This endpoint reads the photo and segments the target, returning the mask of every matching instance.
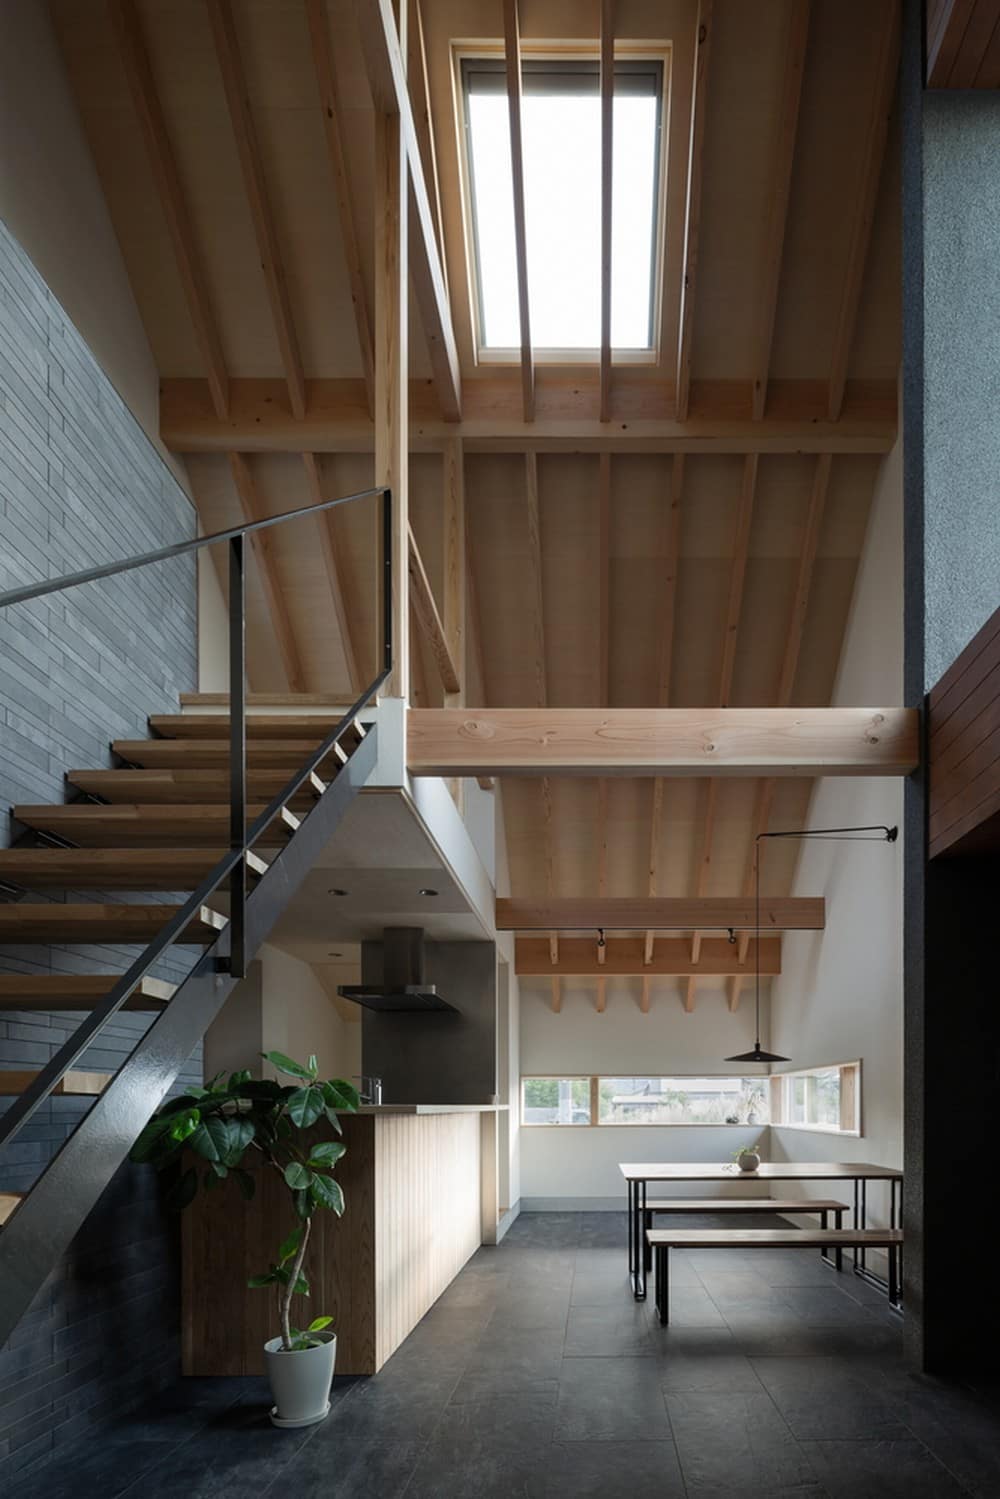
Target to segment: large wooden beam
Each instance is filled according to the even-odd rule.
[[[766,408],[770,359],[782,265],[789,197],[797,134],[798,120],[810,19],[810,0],[792,0],[788,15],[783,75],[765,243],[764,264],[764,283],[758,295],[756,309],[753,410],[754,418],[760,421]]]
[[[215,317],[212,310],[204,269],[151,69],[134,0],[111,0],[110,11],[117,41],[171,243],[182,287],[194,327],[195,335],[207,372],[211,407],[220,423],[229,415],[228,376]]]
[[[446,280],[438,248],[434,219],[421,159],[419,139],[414,122],[392,0],[359,0],[356,12],[376,114],[397,118],[402,149],[408,166],[409,194],[412,211],[411,268],[415,295],[423,325],[441,414],[446,421],[457,421],[461,413],[461,379]]]
[[[692,970],[688,941],[678,937],[661,938],[657,944],[654,961],[646,964],[643,939],[612,937],[606,939],[604,963],[599,963],[595,958],[593,942],[589,939],[565,937],[561,940],[558,960],[553,965],[547,939],[519,937],[515,945],[515,971],[520,976],[608,976],[689,976]],[[705,977],[732,976],[740,971],[736,949],[726,938],[705,939],[698,973]],[[761,938],[761,972],[769,977],[781,972],[780,937]]]
[[[703,149],[707,108],[707,88],[713,18],[713,0],[699,0],[695,34],[695,46],[688,153],[682,273],[679,306],[675,409],[678,420],[683,422],[688,418],[692,363],[697,268],[699,247]]]
[[[486,708],[478,710],[445,709],[410,713],[408,724],[408,765],[416,775],[610,775],[641,776],[772,775],[777,776],[906,775],[918,764],[918,721],[915,709],[859,708],[743,709],[554,709]]]
[[[254,556],[257,562],[260,580],[289,691],[293,693],[304,693],[307,688],[304,669],[287,608],[285,592],[278,576],[273,550],[275,531],[270,529],[254,533],[250,539]],[[246,456],[234,451],[229,455],[230,467],[244,524],[264,518],[252,472]]]
[[[337,205],[368,403],[369,413],[374,416],[375,387],[373,334],[359,246],[354,205],[344,149],[339,93],[331,48],[325,0],[305,0],[323,122]]]
[[[523,414],[525,423],[534,421],[534,368],[530,324],[530,310],[525,202],[522,118],[522,81],[518,0],[503,0],[505,58],[508,102],[515,252],[519,321]]]
[[[410,436],[413,451],[439,451],[452,436],[461,437],[466,452],[589,451],[768,454],[831,453],[881,454],[890,450],[897,436],[896,382],[849,383],[838,419],[828,419],[829,386],[823,381],[770,381],[766,418],[753,421],[750,381],[693,384],[687,422],[662,415],[673,406],[673,383],[635,375],[618,366],[615,375],[615,418],[609,424],[598,421],[599,385],[595,374],[575,379],[552,373],[535,387],[535,421],[524,423],[520,371],[497,371],[467,383],[463,419],[456,424],[443,421],[427,381],[413,381],[409,388]],[[307,409],[303,420],[294,417],[283,380],[235,379],[229,382],[229,420],[217,416],[207,382],[195,379],[167,379],[161,382],[161,436],[168,447],[180,453],[206,451],[372,451],[374,430],[362,380],[308,380]]]
[[[263,164],[249,102],[249,94],[230,0],[208,0],[208,10],[219,64],[255,232],[260,263],[263,273],[293,414],[300,419],[305,413],[305,377],[275,220],[266,186]]]
[[[623,931],[648,928],[688,931],[696,927],[724,931],[756,928],[755,899],[742,896],[726,897],[665,897],[650,899],[643,897],[582,897],[543,899],[497,898],[495,916],[497,931],[527,932],[554,929],[562,932]],[[825,900],[821,897],[765,897],[761,899],[760,921],[761,931],[802,930],[822,930],[825,925]],[[584,942],[595,965],[592,942]],[[637,949],[641,951],[642,939],[636,938]]]
[[[830,379],[829,418],[836,419],[841,409],[861,296],[895,89],[900,49],[900,23],[899,0],[885,0],[881,30],[877,42],[877,67],[870,114],[865,133],[857,197],[854,207],[847,272],[842,290],[836,325]]]

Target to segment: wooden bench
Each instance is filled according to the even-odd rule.
[[[669,1320],[669,1252],[671,1248],[698,1249],[722,1248],[737,1249],[818,1248],[822,1250],[864,1249],[883,1248],[888,1250],[889,1262],[888,1292],[890,1304],[897,1307],[900,1303],[899,1265],[903,1238],[901,1229],[784,1229],[718,1229],[710,1230],[688,1229],[649,1229],[646,1234],[647,1245],[654,1255],[656,1280],[655,1302],[660,1323],[665,1326]]]
[[[829,1215],[833,1214],[836,1228],[841,1229],[847,1205],[837,1200],[829,1199],[720,1198],[703,1199],[682,1198],[647,1200],[645,1208],[644,1230],[648,1233],[653,1227],[653,1215],[663,1213],[679,1214],[696,1213],[745,1213],[820,1214],[822,1229],[828,1228]],[[652,1265],[652,1249],[647,1237],[645,1252],[645,1265],[648,1272]],[[842,1270],[842,1249],[838,1248],[835,1255],[836,1270]]]

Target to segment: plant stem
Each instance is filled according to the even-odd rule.
[[[284,1351],[292,1351],[290,1319],[291,1301],[303,1263],[311,1229],[311,1217],[304,1220],[301,1241],[291,1271],[288,1283],[282,1290],[281,1303],[282,1346]]]

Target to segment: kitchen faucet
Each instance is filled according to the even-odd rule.
[[[361,1084],[360,1097],[362,1103],[377,1106],[382,1105],[382,1080],[380,1076],[354,1075]]]

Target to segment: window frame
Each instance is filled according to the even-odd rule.
[[[797,1068],[770,1074],[771,1096],[770,1104],[771,1127],[826,1135],[860,1137],[863,1133],[863,1075],[861,1058],[845,1062],[833,1063],[806,1068]],[[828,1125],[786,1120],[791,1086],[796,1080],[839,1070],[841,1092],[840,1125]],[[852,1082],[847,1086],[853,1090],[853,1121],[852,1127],[843,1127],[845,1074],[851,1074]]]
[[[537,1074],[533,1073],[520,1074],[519,1095],[519,1126],[528,1129],[558,1129],[563,1130],[593,1128],[620,1130],[633,1128],[656,1129],[695,1129],[763,1130],[770,1125],[729,1124],[725,1122],[671,1121],[650,1122],[644,1121],[610,1123],[601,1121],[599,1107],[600,1087],[601,1081],[612,1078],[610,1074],[583,1074],[566,1072]],[[588,1126],[535,1122],[526,1122],[524,1118],[524,1084],[530,1081],[590,1080],[590,1121]],[[702,1070],[695,1073],[670,1074],[672,1079],[715,1077],[731,1078],[738,1075],[729,1073],[713,1073]],[[771,1078],[768,1073],[739,1075],[759,1079],[766,1095]]]
[[[488,347],[483,344],[482,299],[465,83],[465,63],[480,61],[502,66],[505,56],[503,41],[462,41],[452,43],[453,92],[458,146],[458,160],[472,351],[476,366],[518,366],[521,361],[520,347]],[[651,320],[651,346],[643,348],[611,347],[612,365],[635,366],[659,365],[661,357],[667,197],[673,50],[671,41],[645,42],[614,39],[615,64],[650,63],[661,67],[658,114],[659,149],[654,191]],[[581,41],[522,47],[522,66],[551,63],[599,63],[599,50],[593,41]],[[534,364],[590,367],[600,363],[600,348],[557,348],[531,344]]]

